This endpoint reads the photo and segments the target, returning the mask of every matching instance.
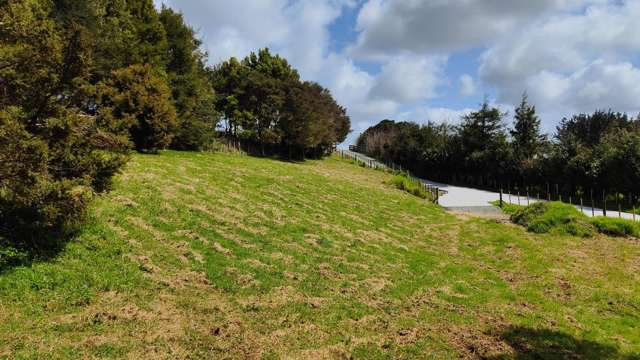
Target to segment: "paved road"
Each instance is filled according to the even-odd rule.
[[[425,179],[419,179],[423,182],[437,187],[446,193],[439,198],[439,204],[444,207],[450,209],[471,212],[489,212],[494,211],[498,209],[489,203],[500,199],[499,193],[466,187],[456,186],[432,181]],[[522,196],[503,194],[503,200],[515,204],[526,205],[538,201],[533,198],[529,198]],[[354,156],[364,162],[376,164],[380,167],[386,167],[385,165],[372,158],[359,153],[340,149],[346,154],[353,157]],[[627,213],[620,213],[608,210],[607,217],[634,219],[633,214]],[[603,216],[603,210],[596,208],[592,210],[590,207],[583,207],[582,210],[587,216],[592,216],[592,212],[597,216]],[[640,216],[635,216],[636,220],[640,221]],[[580,210],[580,206],[575,207]]]

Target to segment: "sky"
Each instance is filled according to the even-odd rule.
[[[541,118],[544,131],[551,133],[563,117],[576,113],[612,109],[636,116],[640,109],[640,0],[297,0],[154,0],[157,6],[164,4],[181,12],[202,40],[211,65],[233,56],[241,58],[258,49],[267,47],[287,58],[299,71],[304,80],[316,81],[330,90],[338,102],[346,107],[352,123],[352,131],[346,143],[352,143],[362,131],[384,119],[404,120],[424,123],[428,121],[458,123],[462,115],[477,108],[486,99],[508,113],[504,121],[509,125],[513,119],[513,109],[525,91]]]

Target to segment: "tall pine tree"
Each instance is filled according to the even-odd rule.
[[[541,147],[545,140],[545,136],[540,131],[540,120],[536,114],[535,106],[529,104],[526,93],[522,95],[520,106],[515,110],[514,125],[514,129],[510,131],[512,138],[512,144],[515,158],[519,161],[535,158],[538,154]]]

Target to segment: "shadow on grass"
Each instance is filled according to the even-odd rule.
[[[69,227],[46,234],[35,235],[31,234],[27,237],[0,233],[0,276],[16,267],[29,266],[35,263],[48,261],[54,258],[65,248],[66,244],[80,233],[80,228],[77,226]]]
[[[492,356],[485,359],[567,359],[613,359],[640,360],[640,354],[622,354],[617,347],[588,340],[578,339],[566,333],[545,329],[533,329],[525,327],[510,327],[495,335],[509,345],[514,350],[513,354]]]

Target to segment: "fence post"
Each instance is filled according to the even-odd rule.
[[[593,193],[593,188],[590,189],[591,207],[592,213],[592,217],[595,217],[595,207]]]
[[[500,208],[504,207],[503,206],[503,190],[504,189],[500,188],[500,201],[499,199]]]
[[[620,195],[616,190],[616,199],[618,207],[619,218],[621,218],[621,206],[620,199]]]
[[[606,203],[606,190],[603,190],[603,216],[607,217],[606,210],[607,212],[606,206],[607,208]]]

